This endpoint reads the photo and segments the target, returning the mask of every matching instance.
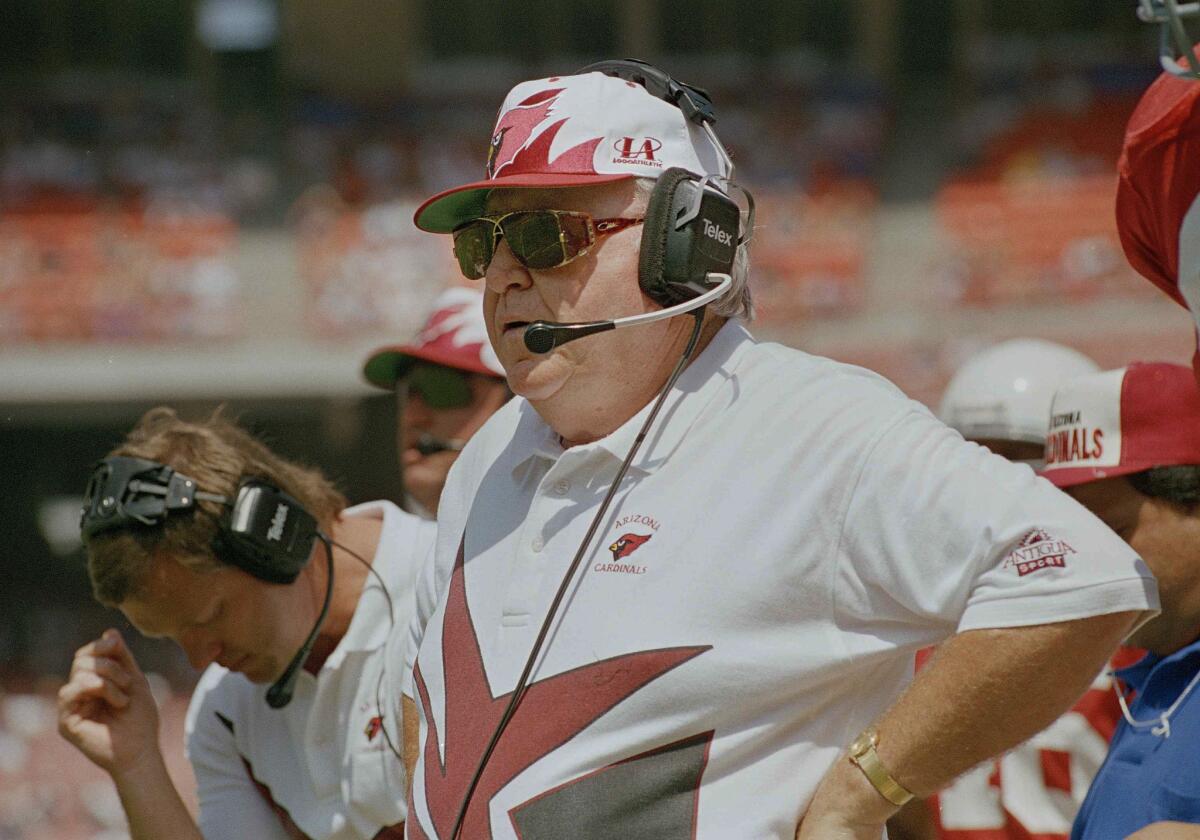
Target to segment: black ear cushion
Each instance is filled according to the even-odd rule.
[[[673,167],[664,171],[659,177],[650,197],[644,218],[639,261],[639,283],[643,291],[654,300],[664,306],[670,305],[674,300],[667,286],[665,277],[666,245],[672,227],[671,212],[677,187],[684,181],[697,179],[695,175],[680,167]]]
[[[274,557],[257,549],[252,543],[222,529],[214,538],[213,549],[219,560],[236,567],[259,579],[270,583],[287,584],[294,582],[305,564],[289,557]]]

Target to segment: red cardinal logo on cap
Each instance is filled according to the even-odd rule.
[[[553,88],[532,94],[500,117],[490,143],[487,165],[488,178],[494,178],[498,170],[511,163],[532,138],[534,131],[548,116],[555,100],[563,88]]]
[[[552,161],[550,157],[551,147],[571,116],[571,109],[562,109],[562,119],[553,119],[560,94],[565,90],[562,86],[538,91],[525,98],[499,116],[489,146],[487,173],[488,179],[530,173],[569,172],[595,172],[592,160],[595,150],[601,141],[599,137],[591,138],[559,152]]]
[[[498,129],[491,139],[489,147],[486,168],[487,178],[494,178],[495,172],[496,160],[503,142],[505,134],[510,130],[511,126],[503,126]]]
[[[635,551],[643,544],[650,539],[652,535],[640,535],[632,533],[626,533],[616,540],[613,544],[609,546],[609,550],[613,553],[614,561],[617,561],[630,555]]]

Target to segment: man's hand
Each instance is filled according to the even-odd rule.
[[[857,767],[843,754],[824,776],[796,832],[796,840],[881,840],[887,820],[899,809],[880,794]]]
[[[117,630],[109,629],[98,639],[83,646],[76,652],[68,681],[58,692],[59,733],[89,759],[115,778],[162,761],[158,741],[159,716],[158,711],[147,680]]]
[[[1200,825],[1177,822],[1156,822],[1145,827],[1130,835],[1126,840],[1197,840],[1200,836]]]

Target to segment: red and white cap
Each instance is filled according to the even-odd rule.
[[[729,177],[729,171],[708,133],[685,117],[683,110],[650,93],[644,86],[596,71],[578,75],[553,77],[520,83],[510,91],[501,107],[487,150],[485,179],[437,193],[418,208],[414,218],[417,228],[447,234],[463,223],[482,214],[488,191],[501,188],[582,186],[640,176],[654,178],[670,167],[681,167],[697,174]]]
[[[1192,312],[1200,336],[1200,150],[1200,83],[1165,73],[1146,90],[1127,126],[1120,160],[1116,212],[1119,235],[1128,260],[1136,270]],[[1192,363],[1200,377],[1200,352]]]
[[[1053,398],[1042,475],[1057,486],[1066,487],[1165,466],[1200,465],[1200,391],[1191,370],[1183,366],[1165,363],[1134,363],[1126,367],[1074,379],[1060,387]]]
[[[374,351],[364,363],[363,374],[369,383],[390,390],[415,362],[419,360],[469,372],[504,378],[505,373],[489,341],[482,309],[482,293],[463,287],[453,287],[440,295],[429,318],[413,343],[384,346]]]

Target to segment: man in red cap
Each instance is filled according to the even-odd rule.
[[[445,291],[434,304],[433,311],[413,343],[385,346],[374,351],[364,364],[364,376],[371,384],[397,393],[396,445],[403,479],[405,509],[430,519],[436,516],[439,499],[448,471],[468,439],[511,396],[504,378],[504,371],[489,343],[482,313],[482,294],[471,289],[459,286]]]
[[[1120,682],[1114,682],[1125,718],[1114,734],[1108,756],[1092,785],[1074,823],[1071,840],[1199,838],[1200,830],[1200,691],[1195,690],[1200,679],[1200,397],[1192,374],[1186,367],[1162,363],[1143,363],[1075,379],[1056,391],[1046,445],[1044,476],[1081,502],[1128,542],[1150,567],[1159,581],[1161,613],[1136,631],[1128,643],[1149,651],[1144,659],[1115,673]],[[1029,562],[1068,562],[1072,559],[1038,550],[1029,554]]]

